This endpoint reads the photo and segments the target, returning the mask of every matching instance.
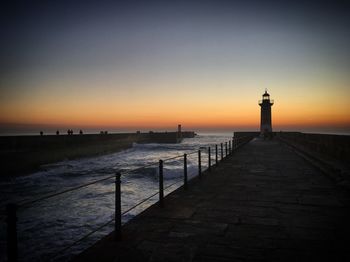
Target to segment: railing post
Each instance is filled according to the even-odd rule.
[[[223,159],[223,143],[219,144],[221,145],[221,162]]]
[[[164,197],[164,193],[163,176],[163,160],[159,160],[159,206],[162,207],[164,206],[164,200],[163,202]]]
[[[202,174],[201,167],[201,150],[198,150],[198,174],[200,179],[201,177],[201,172]]]
[[[122,237],[121,231],[122,225],[121,216],[122,218],[121,209],[121,174],[118,172],[115,177],[115,227],[114,240],[116,241],[120,241]]]
[[[219,146],[215,145],[215,160],[217,166],[218,164],[218,147]]]
[[[229,156],[232,152],[231,147],[231,140],[229,140]]]
[[[211,149],[209,145],[208,150],[208,170],[211,171]]]
[[[187,180],[188,182],[187,167],[187,154],[184,154],[184,189],[187,190],[188,186]]]
[[[7,218],[7,256],[8,262],[16,262],[18,259],[18,255],[17,224],[17,205],[15,204],[9,204],[6,206]]]
[[[228,151],[227,141],[226,143],[225,141],[225,157],[227,157]]]

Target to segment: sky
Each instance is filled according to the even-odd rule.
[[[0,133],[16,133],[45,131],[52,132],[57,129],[112,130],[175,130],[180,123],[184,129],[198,131],[211,131],[258,130],[260,123],[260,109],[258,102],[266,88],[274,101],[272,112],[273,130],[291,130],[336,133],[350,133],[350,28],[350,4],[345,1],[128,1],[64,1],[12,1],[1,10],[0,81]]]

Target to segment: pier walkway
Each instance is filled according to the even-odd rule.
[[[350,261],[349,248],[350,239],[349,220],[349,194],[341,188],[336,187],[333,182],[303,159],[290,148],[277,140],[269,141],[255,139],[227,158],[211,171],[204,173],[203,177],[192,180],[187,191],[181,188],[166,197],[163,209],[155,205],[145,211],[123,227],[123,241],[115,242],[112,234],[103,239],[74,259],[78,261],[284,261]]]

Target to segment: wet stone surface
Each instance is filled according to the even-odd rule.
[[[347,246],[350,242],[349,217],[350,212],[349,193],[335,186],[333,182],[286,146],[276,141],[264,141],[255,139],[227,158],[210,172],[206,172],[201,179],[192,179],[186,192],[182,187],[166,197],[164,209],[155,205],[142,213],[123,227],[123,241],[114,242],[112,235],[107,236],[92,247],[76,257],[76,261],[326,261],[350,261]]]

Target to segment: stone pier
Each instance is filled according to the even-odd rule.
[[[350,225],[350,199],[348,191],[338,187],[329,178],[312,166],[287,146],[277,140],[268,141],[254,139],[222,162],[210,172],[204,173],[202,179],[196,178],[190,182],[187,191],[180,188],[165,198],[164,209],[154,205],[126,224],[123,228],[123,240],[119,242],[113,241],[112,233],[75,258],[76,261],[228,261],[349,261]]]

